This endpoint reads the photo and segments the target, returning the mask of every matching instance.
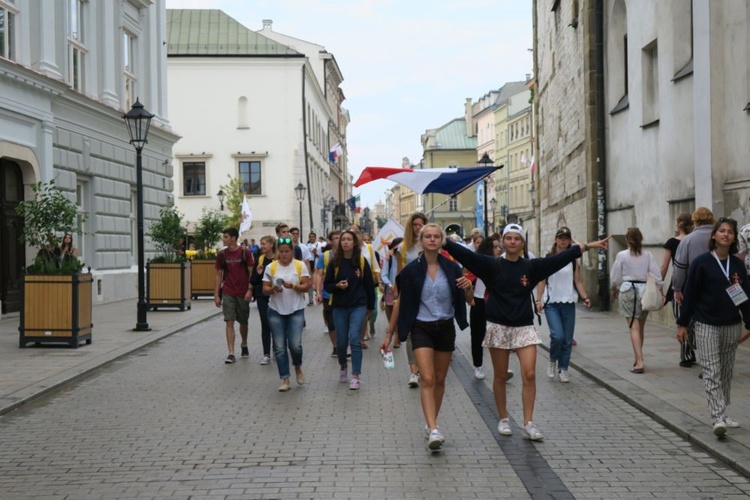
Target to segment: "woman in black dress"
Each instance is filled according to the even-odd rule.
[[[692,231],[693,227],[692,217],[690,213],[683,213],[677,216],[676,223],[676,236],[670,238],[663,246],[665,250],[661,265],[661,278],[665,279],[670,263],[674,264],[677,248],[681,240]],[[681,345],[681,360],[678,366],[690,368],[696,360],[693,348],[688,341]],[[673,299],[673,291],[670,279],[670,285],[666,297],[667,302],[671,302],[675,318],[678,318],[680,313],[680,306]]]

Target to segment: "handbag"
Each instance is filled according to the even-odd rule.
[[[656,282],[655,278],[650,273],[647,278],[645,290],[641,298],[641,306],[644,311],[659,311],[665,304],[665,298],[662,289]]]

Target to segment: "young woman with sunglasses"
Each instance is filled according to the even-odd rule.
[[[323,287],[332,297],[333,317],[337,340],[336,349],[340,367],[339,382],[346,383],[348,375],[347,344],[351,350],[352,369],[349,390],[360,390],[360,378],[362,363],[362,351],[361,332],[364,324],[375,307],[375,291],[372,273],[369,265],[361,252],[361,245],[355,232],[351,230],[342,231],[333,260],[326,269]]]
[[[265,268],[263,278],[263,292],[269,296],[268,319],[272,335],[274,356],[282,383],[278,390],[283,393],[290,390],[290,376],[289,357],[291,353],[292,363],[295,369],[297,385],[304,385],[305,379],[301,368],[303,355],[302,342],[302,331],[304,324],[304,310],[306,306],[306,293],[311,285],[309,270],[304,262],[294,259],[294,243],[290,237],[279,237],[277,245],[277,262]]]
[[[730,403],[730,390],[736,351],[739,344],[750,338],[750,285],[743,261],[734,255],[738,251],[737,234],[737,223],[733,219],[721,218],[713,227],[709,242],[709,252],[696,257],[690,265],[683,295],[681,311],[678,320],[677,339],[681,344],[687,340],[687,329],[692,320],[694,324],[695,339],[698,351],[701,355],[701,366],[704,386],[713,423],[713,433],[720,438],[724,436],[728,427],[739,427],[739,423],[727,415],[727,407]]]
[[[445,242],[445,249],[470,271],[484,282],[488,291],[486,303],[487,329],[483,345],[489,348],[494,371],[493,390],[499,416],[498,433],[508,436],[512,434],[506,406],[506,386],[508,362],[511,351],[515,351],[521,367],[523,418],[522,430],[525,438],[536,441],[541,440],[545,437],[532,421],[536,392],[535,372],[536,362],[536,345],[541,344],[537,329],[534,325],[534,312],[532,304],[532,294],[537,284],[581,256],[583,251],[593,248],[606,249],[609,237],[592,243],[578,244],[563,252],[541,259],[524,259],[525,233],[519,224],[509,224],[503,229],[502,242],[505,252],[501,259],[479,254],[450,241]]]

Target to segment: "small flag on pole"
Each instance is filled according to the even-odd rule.
[[[530,171],[532,174],[535,173],[535,166],[536,168],[535,161],[535,157],[536,156],[532,155],[530,161]]]
[[[347,200],[347,203],[352,212],[356,213],[360,213],[360,196],[359,194]]]
[[[343,156],[343,150],[340,143],[337,143],[330,149],[329,154],[329,161],[332,162],[337,162],[339,157]]]
[[[242,233],[250,229],[252,221],[252,214],[246,197],[244,197],[241,209],[241,222],[239,232]]]

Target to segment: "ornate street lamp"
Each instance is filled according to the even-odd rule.
[[[222,189],[220,189],[217,194],[218,197],[220,201],[220,210],[223,211],[224,209],[224,202],[225,196]]]
[[[493,217],[492,220],[493,225],[493,229],[494,231],[496,225],[495,222],[495,215],[497,207],[497,200],[493,197],[489,202]]]
[[[130,111],[123,116],[130,136],[130,142],[136,150],[137,204],[137,224],[138,264],[138,288],[137,321],[134,331],[150,331],[147,321],[147,306],[145,298],[144,245],[144,226],[142,154],[142,149],[146,145],[151,120],[155,115],[148,112],[137,98]]]
[[[484,217],[484,234],[486,238],[489,235],[488,206],[487,200],[488,192],[488,184],[487,177],[485,177],[484,181],[484,195],[483,199]],[[489,157],[486,151],[480,159],[479,159],[477,163],[485,167],[492,165],[495,162]]]
[[[301,182],[294,188],[296,195],[297,199],[299,203],[299,211],[300,223],[299,225],[300,235],[303,234],[302,225],[303,217],[302,208],[302,204],[305,199],[306,188]]]

